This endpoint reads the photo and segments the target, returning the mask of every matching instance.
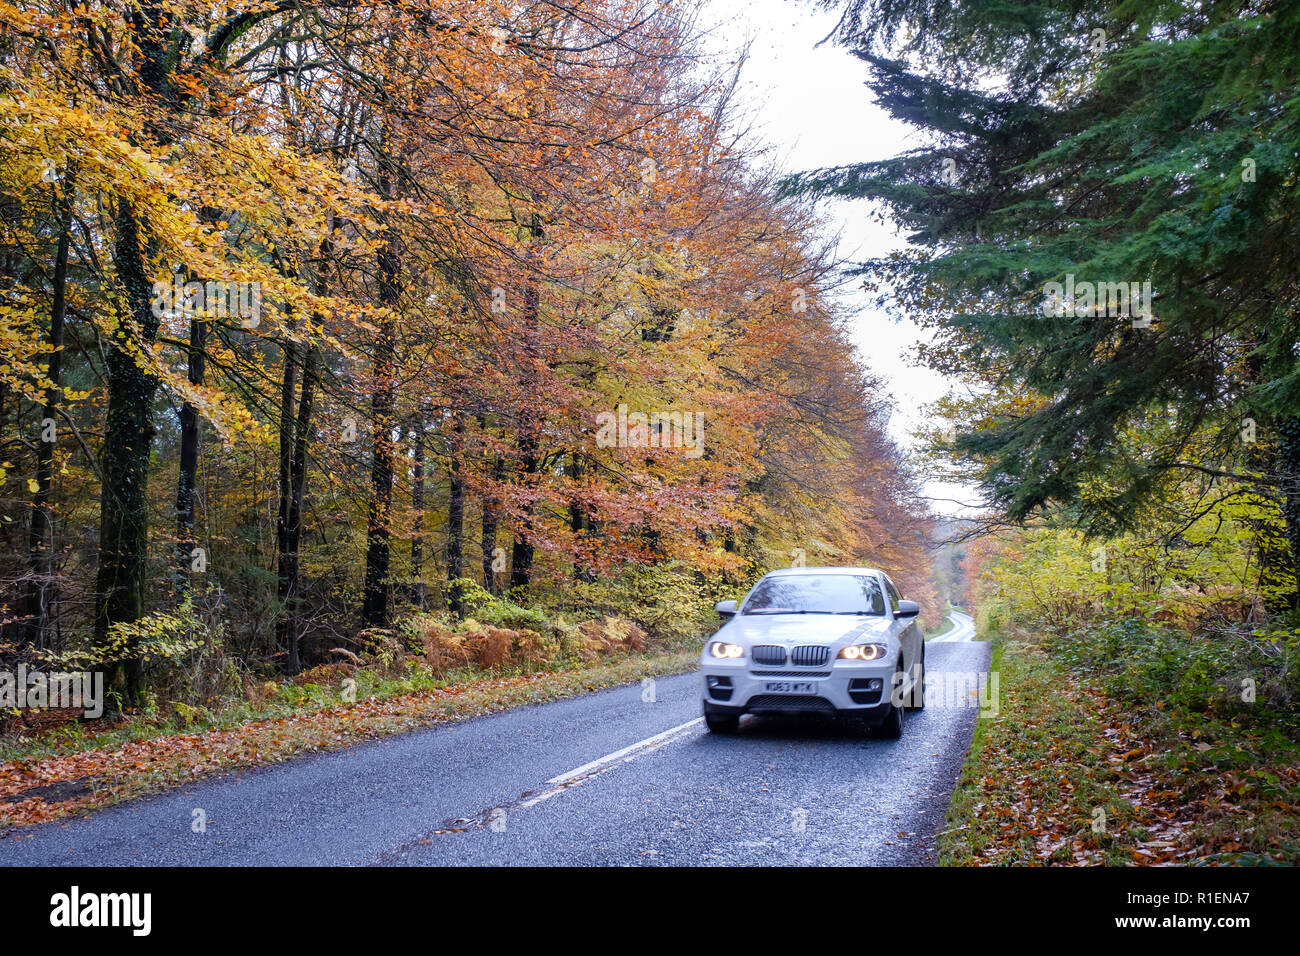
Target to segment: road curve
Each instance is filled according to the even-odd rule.
[[[932,638],[927,642],[930,644],[971,642],[975,639],[975,627],[973,617],[954,609],[949,612],[955,626],[951,630],[940,636]]]
[[[233,774],[61,823],[12,831],[0,840],[0,865],[582,865],[923,864],[935,862],[934,845],[979,713],[974,693],[932,694],[924,711],[909,713],[902,740],[871,739],[853,727],[816,719],[747,717],[736,736],[711,736],[700,725],[698,677],[688,674],[440,726],[264,769]],[[989,666],[988,644],[935,640],[927,650],[928,676],[938,685],[954,675],[958,687]],[[206,832],[194,832],[195,809],[206,815]]]

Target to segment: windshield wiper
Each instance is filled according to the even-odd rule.
[[[744,612],[747,615],[774,614],[829,614],[852,613],[867,613],[865,612],[840,612],[827,610],[809,609],[793,609],[785,608],[769,609],[757,609]]]

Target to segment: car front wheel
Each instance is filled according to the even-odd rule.
[[[924,671],[925,667],[925,647],[922,643],[920,659],[917,665],[913,668],[914,674],[914,681],[912,689],[909,695],[910,699],[909,709],[915,711],[923,710],[925,705]]]
[[[739,717],[732,715],[715,715],[706,713],[704,717],[707,728],[710,732],[718,734],[733,734],[738,731]]]
[[[886,717],[877,730],[879,735],[887,739],[898,739],[902,736],[906,704],[901,699],[896,706],[891,706]],[[899,679],[904,672],[900,669],[895,679],[895,687],[902,687]]]

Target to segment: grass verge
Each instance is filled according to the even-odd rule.
[[[92,740],[76,741],[61,737],[24,741],[20,747],[9,747],[0,766],[0,831],[46,822],[180,786],[211,775],[282,762],[305,754],[345,748],[362,741],[398,734],[434,724],[569,697],[642,679],[688,672],[698,660],[698,651],[678,651],[637,655],[614,662],[605,661],[570,670],[494,677],[451,675],[416,688],[411,680],[382,682],[358,693],[356,703],[340,703],[336,690],[321,694],[319,688],[295,688],[256,720],[244,708],[202,718],[206,726],[193,732],[156,734],[158,728],[138,723],[105,732]]]
[[[1300,774],[1295,743],[1284,735],[1188,710],[1174,694],[1140,705],[1122,682],[1093,680],[1087,671],[1054,654],[1038,642],[997,635],[992,668],[1000,677],[999,718],[980,720],[938,844],[941,865],[1039,865],[1062,864],[1147,865],[1177,863],[1230,864],[1295,863],[1300,857]]]
[[[926,634],[924,638],[927,642],[933,638],[941,636],[951,630],[955,627],[955,623],[951,617],[945,616],[941,625],[931,632]]]

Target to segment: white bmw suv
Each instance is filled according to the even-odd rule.
[[[716,733],[735,733],[743,714],[803,712],[857,716],[892,739],[901,736],[905,711],[924,707],[924,639],[917,621],[918,604],[902,599],[886,574],[873,568],[787,568],[767,574],[750,591],[738,608],[735,601],[722,601],[715,607],[727,622],[705,643],[701,658],[703,710],[708,729]]]

